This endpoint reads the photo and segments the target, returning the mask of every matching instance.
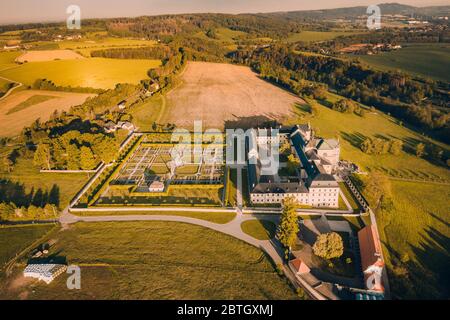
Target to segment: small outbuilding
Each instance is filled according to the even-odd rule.
[[[290,261],[290,266],[293,271],[298,275],[308,274],[310,271],[310,269],[301,259],[297,258],[295,259]]]
[[[156,181],[152,181],[149,185],[149,192],[163,192],[165,187],[164,183],[160,181],[154,180]]]

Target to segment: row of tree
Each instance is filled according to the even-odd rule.
[[[403,143],[401,140],[395,139],[390,140],[386,139],[378,138],[367,138],[362,142],[360,147],[363,152],[367,154],[380,155],[389,154],[398,155],[402,152],[403,148]]]
[[[96,134],[88,133],[80,133],[79,131],[73,130],[56,137],[42,141],[38,145],[34,154],[34,164],[44,169],[50,169],[89,170],[93,169],[102,161],[106,163],[113,161],[116,153],[121,142],[120,138],[110,136],[100,133]]]
[[[43,207],[39,207],[32,205],[25,207],[18,207],[13,203],[0,203],[0,221],[6,221],[29,220],[56,220],[59,214],[56,205],[47,204]]]

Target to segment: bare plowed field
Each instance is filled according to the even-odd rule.
[[[174,123],[183,128],[192,128],[194,120],[203,120],[204,127],[213,128],[245,127],[259,125],[269,120],[281,120],[292,115],[294,103],[305,103],[301,99],[261,79],[247,67],[224,64],[197,62],[189,62],[187,68],[182,76],[183,84],[168,94],[168,109],[162,121]]]
[[[63,92],[28,90],[15,93],[0,101],[0,121],[2,124],[0,128],[0,136],[13,136],[21,132],[24,127],[31,125],[38,117],[42,121],[47,121],[54,110],[63,111],[67,111],[72,106],[81,104],[89,97],[95,95],[89,94]],[[32,101],[39,101],[35,96],[44,96],[43,102],[32,104]],[[17,106],[23,106],[20,108]]]
[[[42,51],[29,51],[23,54],[16,59],[16,61],[21,62],[32,62],[45,61],[62,60],[83,59],[84,57],[77,53],[71,50],[44,50]]]

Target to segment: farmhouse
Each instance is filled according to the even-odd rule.
[[[281,203],[284,198],[288,196],[294,197],[300,204],[315,207],[321,207],[338,208],[339,186],[333,175],[338,165],[340,150],[339,140],[316,138],[309,124],[299,125],[289,129],[281,128],[277,134],[275,130],[268,130],[275,133],[265,135],[263,130],[252,130],[249,138],[248,149],[248,174],[251,203],[256,204]],[[274,175],[268,175],[262,174],[262,163],[259,152],[269,144],[282,141],[288,141],[291,147],[292,154],[299,160],[300,164],[297,169],[295,176],[282,177],[278,174]]]

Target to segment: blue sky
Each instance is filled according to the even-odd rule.
[[[64,21],[67,17],[65,12],[68,5],[77,3],[81,8],[82,18],[130,16],[151,15],[173,13],[216,12],[231,13],[254,12],[265,12],[295,10],[304,10],[330,8],[344,7],[373,4],[379,2],[396,2],[418,6],[441,5],[450,5],[450,0],[379,0],[298,0],[0,0],[0,24],[45,21]]]

